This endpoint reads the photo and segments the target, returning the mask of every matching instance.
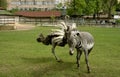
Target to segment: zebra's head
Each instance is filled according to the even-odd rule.
[[[75,29],[70,29],[72,28],[68,26],[67,30],[65,32],[65,37],[67,38],[67,42],[69,47],[69,54],[72,55],[74,54],[74,50],[77,44],[77,43],[80,39],[79,35],[80,35],[79,31]]]

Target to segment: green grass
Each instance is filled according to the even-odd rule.
[[[120,29],[118,28],[112,28],[84,27],[78,27],[79,30],[83,31],[87,31],[91,33],[94,36],[95,40],[95,46],[93,50],[89,56],[89,60],[91,69],[92,70],[90,74],[87,73],[87,70],[86,65],[84,60],[84,56],[83,54],[80,63],[81,61],[81,64],[80,69],[76,69],[77,65],[75,64],[76,60],[75,55],[76,57],[76,53],[72,56],[70,56],[68,52],[68,48],[67,44],[64,48],[58,47],[56,49],[56,53],[63,61],[62,63],[58,63],[55,59],[51,52],[51,46],[46,46],[40,43],[38,43],[37,44],[36,39],[39,33],[43,33],[45,35],[49,34],[51,28],[54,28],[52,27],[38,27],[32,30],[22,31],[0,31],[0,77],[119,77],[120,75]]]

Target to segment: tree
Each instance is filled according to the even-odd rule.
[[[93,4],[95,4],[93,16],[94,19],[99,18],[99,14],[102,10],[102,1],[100,0],[94,0],[95,3]]]
[[[55,8],[59,9],[62,9],[63,5],[64,4],[60,3],[56,5],[58,6]]]
[[[94,11],[95,7],[96,9],[95,0],[85,0],[87,6],[85,7],[84,12],[87,16],[88,15],[93,14],[95,10]]]
[[[116,10],[119,11],[120,11],[120,4],[119,2],[116,6]]]
[[[88,15],[93,15],[94,18],[99,17],[99,13],[102,12],[106,14],[108,14],[108,18],[111,18],[113,14],[114,14],[116,10],[116,5],[117,7],[118,10],[120,7],[119,8],[120,5],[117,5],[118,4],[118,0],[72,0],[71,3],[66,7],[68,7],[67,11],[69,15],[74,15],[72,14],[79,15],[83,15],[81,14]]]
[[[69,3],[71,4],[68,4],[67,8],[68,6],[67,11],[68,15],[83,15],[84,9],[86,6],[85,0],[73,0]]]
[[[116,9],[116,6],[118,2],[118,0],[102,0],[103,7],[103,11],[107,13],[108,14],[108,18],[111,18],[112,17],[112,13],[113,15]]]
[[[5,10],[7,7],[7,1],[5,0],[0,0],[0,7],[3,7]]]
[[[102,1],[100,0],[85,0],[86,4],[86,6],[84,10],[84,14],[87,15],[93,15],[93,17],[94,19],[99,17],[99,12],[103,9],[101,8],[102,6]]]
[[[11,13],[14,13],[20,10],[17,8],[12,8],[14,9],[10,10]]]

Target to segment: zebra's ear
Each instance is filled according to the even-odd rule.
[[[64,32],[68,34],[69,32],[70,34],[70,29],[68,25],[66,30],[65,28],[64,31]]]
[[[68,25],[67,27],[67,31],[70,31],[70,27]]]

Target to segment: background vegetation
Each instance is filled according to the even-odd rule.
[[[37,44],[36,39],[39,34],[39,33],[43,33],[45,35],[49,34],[52,27],[38,27],[32,30],[22,31],[0,31],[0,77],[119,77],[120,75],[120,48],[120,44],[119,39],[120,41],[120,34],[119,36],[120,31],[119,28],[115,28],[89,27],[81,27],[83,26],[77,28],[82,31],[87,31],[91,33],[94,36],[95,40],[95,46],[92,52],[90,53],[89,58],[90,65],[92,70],[90,74],[87,73],[86,65],[84,59],[84,55],[82,55],[81,62],[80,60],[81,64],[80,69],[77,69],[75,64],[76,60],[75,55],[76,57],[76,53],[75,52],[73,56],[70,56],[68,51],[68,47],[67,44],[64,48],[58,47],[57,46],[56,51],[57,55],[64,61],[62,63],[58,63],[55,59],[51,52],[51,46],[46,46],[40,43],[38,43]]]
[[[115,14],[116,10],[119,11],[120,11],[120,3],[118,3],[118,0],[72,0],[70,3],[68,2],[64,4],[61,3],[56,6],[56,9],[60,9],[58,10],[62,9],[65,10],[63,9],[67,9],[67,14],[70,15],[93,15],[94,17],[94,18],[99,16],[100,13],[103,13],[108,14],[108,18],[109,18],[113,17],[111,16]],[[8,4],[6,0],[0,0],[0,7],[2,7],[6,9]],[[13,13],[19,10],[17,9],[19,8],[15,8],[10,11],[13,12]],[[19,0],[20,4],[24,3],[22,1],[22,0]],[[34,5],[36,5],[36,1],[34,0],[33,1]],[[26,4],[26,0],[24,1]],[[35,10],[36,9],[32,10],[35,11]]]
[[[72,2],[70,3],[68,3],[68,14],[71,15],[93,15],[94,17],[94,18],[99,16],[100,13],[103,13],[108,15],[108,18],[111,18],[114,13],[115,15],[115,11],[118,10],[119,10],[120,6],[119,8],[120,3],[118,3],[118,0],[72,0]]]
[[[7,7],[7,1],[5,0],[0,0],[0,7],[4,8],[5,10]]]

